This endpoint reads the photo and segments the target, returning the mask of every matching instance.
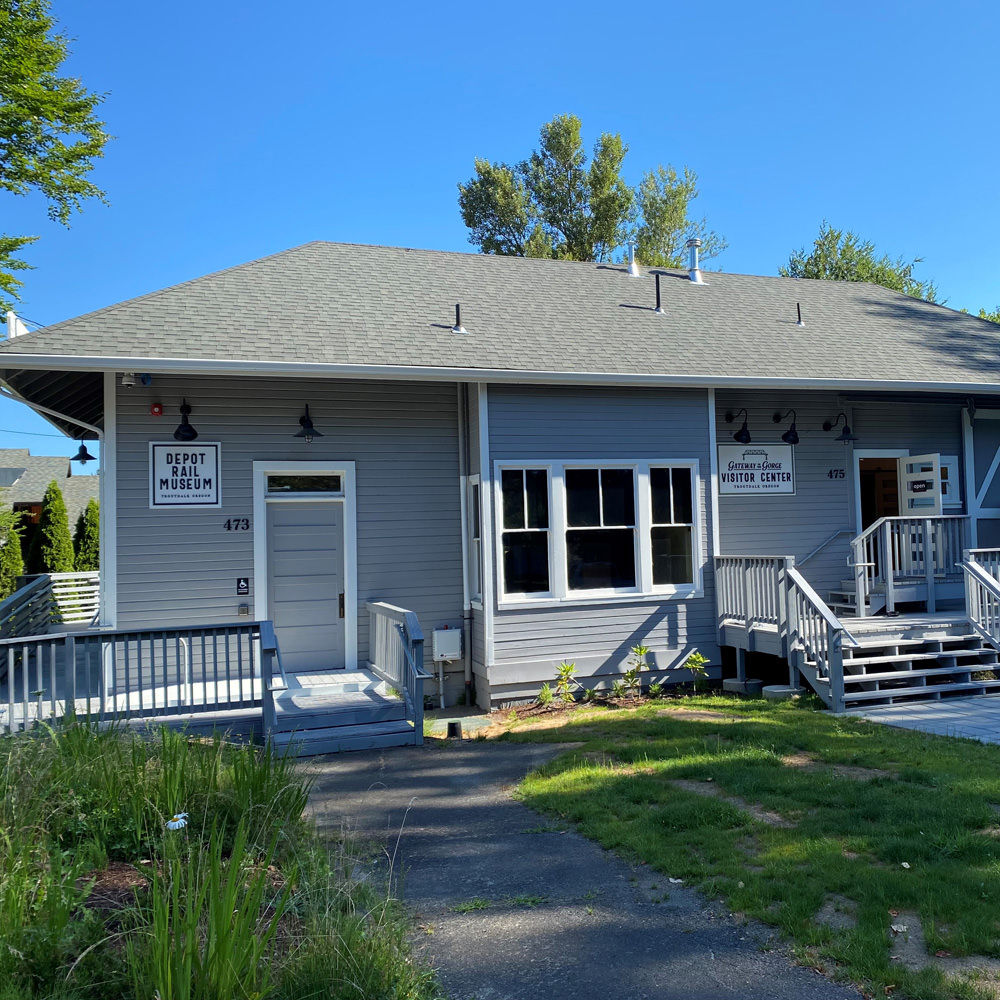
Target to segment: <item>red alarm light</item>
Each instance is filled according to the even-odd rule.
[[[153,403],[150,407],[150,414],[154,416],[159,417],[163,415],[163,407],[161,403]]]

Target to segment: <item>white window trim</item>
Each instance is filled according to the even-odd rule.
[[[496,607],[503,609],[569,605],[648,603],[652,600],[677,600],[704,597],[704,564],[702,515],[702,487],[698,459],[566,459],[545,461],[506,459],[494,462],[492,483],[494,538],[493,550],[497,567],[498,590]],[[568,588],[566,561],[566,520],[564,474],[567,469],[593,469],[632,469],[634,478],[637,511],[636,542],[638,551],[636,566],[637,588],[573,591]],[[505,469],[531,469],[548,471],[549,489],[549,573],[550,591],[544,594],[508,593],[504,592],[502,545],[503,521],[501,472]],[[692,534],[693,580],[691,584],[656,586],[652,584],[651,510],[649,484],[649,469],[660,468],[690,468],[692,481]]]
[[[470,599],[470,606],[478,610],[482,610],[483,604],[484,574],[483,569],[485,544],[484,539],[484,526],[481,475],[477,473],[466,477],[466,486],[463,494],[465,506],[465,521],[469,556],[467,572],[467,588]],[[474,506],[471,502],[474,487],[479,487],[480,504],[479,517],[479,536],[478,567],[474,565],[474,561],[471,557],[475,545],[474,530]]]

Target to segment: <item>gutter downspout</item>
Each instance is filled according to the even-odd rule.
[[[468,502],[468,480],[471,458],[468,424],[468,411],[469,401],[468,382],[458,383],[458,410],[459,466],[461,490],[462,542],[463,590],[463,605],[462,626],[465,705],[470,708],[473,703],[471,646],[471,625],[472,615],[469,591],[469,541],[468,534],[469,514],[467,506]]]

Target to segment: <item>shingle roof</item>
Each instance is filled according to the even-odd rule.
[[[315,242],[56,324],[0,345],[0,354],[111,358],[219,360],[341,365],[390,365],[542,372],[724,377],[985,383],[1000,381],[1000,326],[873,285],[706,272],[703,287],[690,282],[686,272],[661,270],[664,315],[656,315],[653,270],[632,278],[621,265],[568,262]],[[452,333],[455,302],[461,302],[465,334]],[[796,304],[800,304],[805,326],[796,326]]]
[[[0,481],[12,480],[9,486],[0,491],[0,503],[7,507],[17,503],[40,504],[49,484],[54,480],[58,483],[66,505],[71,531],[75,526],[76,519],[91,499],[98,499],[100,479],[95,475],[73,476],[69,458],[56,456],[31,456],[29,449],[0,449],[0,473],[11,472],[9,477],[0,477]]]

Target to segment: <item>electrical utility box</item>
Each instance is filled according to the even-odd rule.
[[[432,657],[435,662],[456,661],[462,659],[462,630],[457,628],[442,629],[432,630]]]

